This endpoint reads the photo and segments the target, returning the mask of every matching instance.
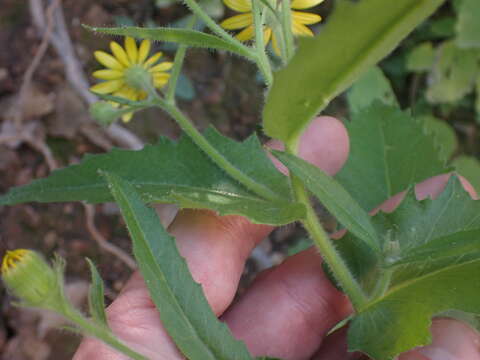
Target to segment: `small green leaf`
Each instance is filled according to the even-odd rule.
[[[376,66],[374,66],[362,75],[352,86],[347,93],[347,98],[351,112],[357,112],[369,106],[376,100],[378,100],[386,104],[393,105],[398,105],[398,103],[389,81],[380,68]]]
[[[459,8],[458,19],[456,28],[457,32],[457,37],[456,41],[459,47],[465,48],[480,47],[480,2],[477,0],[463,0]]]
[[[434,63],[435,59],[435,53],[431,42],[425,42],[418,45],[412,49],[409,53],[407,57],[407,62],[406,66],[409,71],[418,72],[422,72],[430,70]]]
[[[433,103],[450,102],[455,102],[459,100],[473,89],[478,66],[479,53],[474,50],[467,50],[459,48],[455,45],[454,41],[446,41],[437,48],[437,60],[430,75],[430,81],[426,96],[429,101]]]
[[[303,205],[295,202],[292,198],[287,178],[278,172],[266,155],[257,137],[253,136],[241,143],[235,141],[223,136],[213,129],[209,129],[204,133],[210,143],[243,173],[276,193],[281,200],[275,201],[266,200],[245,188],[212,162],[189,138],[183,137],[177,142],[162,137],[156,145],[148,145],[139,151],[132,151],[116,149],[107,154],[86,156],[82,163],[53,172],[48,178],[37,180],[27,185],[11,189],[10,192],[0,198],[0,205],[14,204],[32,201],[46,202],[67,201],[107,202],[112,200],[104,179],[98,174],[98,170],[113,172],[132,183],[148,203],[160,202],[177,204],[181,207],[211,209],[222,215],[235,214],[244,215],[254,222],[276,225],[285,224],[303,218],[305,210]]]
[[[331,213],[335,216],[340,223],[374,249],[379,250],[379,244],[375,230],[370,221],[370,217],[338,182],[317,167],[293,155],[277,151],[271,151],[290,171],[292,171],[304,184],[320,201],[327,209]]]
[[[461,155],[453,160],[452,165],[453,167],[454,165],[456,172],[465,177],[472,185],[480,195],[480,163],[478,159],[472,156]]]
[[[243,343],[233,338],[228,328],[224,323],[220,322],[212,311],[203,293],[201,286],[193,280],[183,257],[179,254],[174,238],[169,235],[162,226],[154,210],[147,208],[133,186],[112,173],[104,173],[113,196],[120,208],[132,238],[134,254],[152,299],[159,311],[160,319],[177,346],[188,359],[195,360],[248,360],[252,359]]]
[[[102,280],[94,264],[90,259],[86,258],[88,264],[90,269],[92,282],[89,289],[88,300],[90,315],[95,321],[108,327],[107,319],[105,314],[104,293],[104,285]]]
[[[391,52],[402,39],[444,2],[443,0],[414,0],[392,1],[379,0],[357,1],[338,0],[334,12],[319,35],[313,38],[299,38],[298,50],[291,61],[286,67],[275,74],[273,85],[268,96],[264,112],[264,125],[267,135],[287,142],[292,139],[297,139],[310,120],[336,96],[347,88],[365,71]]]
[[[406,189],[413,184],[448,171],[444,161],[439,156],[433,138],[425,135],[422,124],[407,114],[394,107],[376,102],[370,107],[354,115],[352,121],[345,123],[351,140],[349,157],[343,169],[336,175],[336,179],[349,191],[352,196],[366,211],[370,211],[392,196]]]
[[[252,58],[252,55],[248,48],[239,46],[213,35],[208,34],[195,30],[175,28],[164,28],[160,27],[154,28],[130,27],[119,27],[105,28],[85,26],[88,29],[92,31],[106,34],[128,36],[134,37],[140,39],[147,39],[157,41],[178,43],[179,44],[184,44],[193,47],[208,48],[212,49],[229,51],[248,58]]]
[[[453,154],[458,146],[457,138],[455,132],[451,126],[445,121],[438,119],[431,115],[425,115],[417,118],[421,123],[423,120],[424,128],[426,131],[427,135],[432,134],[439,149],[439,156],[441,159],[446,161],[450,159]]]

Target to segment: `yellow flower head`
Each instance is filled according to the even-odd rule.
[[[12,251],[7,251],[3,259],[1,269],[2,278],[7,288],[14,295],[23,301],[26,305],[50,308],[57,306],[62,303],[62,293],[58,286],[56,271],[49,266],[41,256],[34,251],[23,249],[17,249]]]
[[[227,7],[235,11],[242,13],[226,19],[219,25],[228,30],[237,30],[244,29],[235,36],[239,41],[247,41],[252,39],[254,35],[254,25],[251,0],[223,0]],[[313,32],[305,25],[311,25],[319,22],[323,19],[319,15],[306,12],[291,10],[292,24],[292,31],[295,36],[313,36]],[[323,2],[325,0],[293,0],[291,3],[291,9],[300,10],[311,8]],[[272,31],[272,28],[267,24],[264,28],[264,40],[266,44],[272,39],[273,46],[276,52],[279,53],[276,38]]]
[[[139,87],[135,81],[136,74],[143,70],[150,74],[153,86],[156,88],[160,88],[167,84],[170,74],[166,73],[173,66],[173,62],[158,62],[162,55],[160,51],[149,57],[152,43],[148,40],[143,40],[138,48],[135,40],[131,37],[126,37],[124,47],[113,41],[110,44],[110,48],[113,55],[107,53],[103,51],[95,51],[94,55],[98,62],[107,68],[96,71],[91,75],[103,81],[91,87],[90,91],[101,94],[109,94],[134,101],[144,100],[148,94],[143,89]],[[121,118],[125,121],[129,121],[134,113],[128,113]]]

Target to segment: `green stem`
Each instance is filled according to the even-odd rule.
[[[291,0],[282,0],[282,29],[284,42],[285,46],[285,50],[286,62],[290,60],[294,53],[294,43],[292,31],[291,7]]]
[[[181,128],[201,150],[205,152],[213,161],[229,175],[238,181],[250,190],[268,200],[277,201],[281,200],[281,198],[266,186],[258,182],[246,175],[237,168],[215,148],[207,140],[195,127],[191,122],[174,104],[168,103],[163,99],[159,97],[157,97],[155,102],[157,106],[163,109],[178,123]]]
[[[259,3],[259,0],[252,0],[252,10],[254,17],[255,39],[255,46],[257,54],[258,60],[258,65],[265,77],[265,81],[268,87],[270,87],[273,81],[273,77],[269,59],[268,58],[265,50],[264,33],[264,16],[263,11]]]
[[[179,44],[175,56],[170,78],[169,80],[168,87],[165,97],[167,102],[174,103],[175,101],[175,94],[177,86],[179,76],[182,68],[185,56],[187,49],[187,45]],[[192,17],[187,24],[186,29],[192,29],[195,24],[196,20],[196,16],[192,14]]]
[[[306,208],[306,217],[302,222],[317,247],[320,251],[323,258],[331,270],[335,278],[343,289],[347,294],[352,304],[356,310],[360,309],[367,303],[368,299],[363,290],[350,271],[342,258],[335,248],[329,237],[318,220],[316,213],[311,204],[307,191],[299,178],[290,173],[292,188],[297,201],[304,204]],[[293,154],[297,154],[297,144],[287,144],[287,152]]]
[[[134,360],[148,360],[148,358],[138,353],[131,349],[120,341],[109,329],[101,325],[96,324],[88,320],[84,316],[71,306],[69,306],[63,311],[62,315],[75,324],[86,334],[94,337],[104,342],[113,348],[126,355],[130,358]]]

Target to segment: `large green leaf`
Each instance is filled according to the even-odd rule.
[[[359,242],[351,235],[339,240],[337,248],[346,260],[356,279],[360,281],[366,290],[371,292],[380,281],[380,276],[390,272],[390,282],[384,294],[377,297],[360,310],[350,326],[349,339],[349,347],[351,351],[359,350],[365,352],[376,359],[391,359],[396,355],[413,347],[428,344],[430,337],[428,330],[432,316],[447,310],[458,310],[473,313],[480,313],[480,301],[478,297],[480,284],[480,201],[471,199],[457,177],[452,177],[443,193],[435,200],[428,199],[421,201],[416,200],[413,190],[409,191],[405,199],[392,214],[380,213],[373,218],[373,222],[384,250],[383,259],[379,261],[373,256],[372,251]]]
[[[458,14],[458,19],[456,28],[457,32],[457,38],[456,40],[458,45],[463,48],[480,47],[480,1],[476,0],[463,0],[460,6]]]
[[[447,171],[443,160],[439,159],[438,152],[433,138],[425,135],[423,125],[407,114],[394,107],[377,102],[370,107],[354,115],[352,121],[346,123],[351,141],[350,155],[345,166],[336,176],[337,180],[349,191],[352,196],[365,210],[369,211],[394,195],[404,190],[413,184]]]
[[[287,67],[275,74],[273,85],[268,96],[264,112],[265,130],[269,136],[286,141],[297,138],[311,119],[328,104],[330,100],[347,88],[365,71],[392,51],[402,39],[437,8],[445,0],[405,0],[401,1],[367,0],[357,1],[337,0],[336,8],[322,31],[316,38],[300,38],[297,52]]]
[[[159,315],[168,333],[185,356],[192,360],[248,360],[252,359],[243,343],[233,338],[228,327],[217,319],[204,296],[201,286],[193,280],[184,258],[179,254],[174,238],[169,235],[162,226],[154,210],[145,206],[140,196],[132,185],[115,175],[105,173],[112,194],[119,206],[128,228],[133,242],[133,251],[138,263],[140,271],[150,292],[151,297],[159,311]]]
[[[251,58],[252,54],[247,47],[237,45],[220,38],[214,35],[207,34],[196,30],[173,28],[164,28],[160,27],[154,28],[132,27],[133,26],[123,27],[114,27],[110,28],[85,26],[86,28],[92,31],[106,34],[128,36],[134,37],[140,39],[147,39],[156,41],[171,42],[188,45],[188,46],[195,47],[206,48],[229,51],[246,57]]]
[[[461,156],[455,158],[452,164],[457,172],[461,175],[468,179],[479,195],[480,193],[480,161],[476,158],[472,156],[461,155]]]
[[[287,178],[278,172],[265,154],[256,136],[251,137],[241,144],[221,135],[213,129],[209,129],[205,134],[210,143],[244,174],[270,189],[278,195],[279,201],[265,200],[244,187],[218,167],[185,136],[177,142],[162,137],[156,145],[148,145],[140,151],[114,150],[107,154],[86,156],[82,163],[53,172],[48,178],[34,181],[30,184],[12,189],[9,193],[0,198],[0,205],[13,204],[32,201],[46,202],[69,201],[107,202],[113,200],[103,177],[98,174],[99,170],[114,172],[133,184],[147,202],[171,202],[183,207],[212,209],[223,215],[236,214],[247,216],[254,222],[277,225],[291,222],[303,217],[304,213],[303,205],[293,202]]]
[[[419,121],[423,122],[426,133],[433,136],[437,145],[438,143],[439,153],[439,157],[447,162],[449,160],[455,151],[458,145],[457,137],[453,128],[445,121],[437,118],[432,115],[422,115],[417,118]]]
[[[386,104],[395,105],[399,105],[390,83],[388,79],[379,67],[374,66],[363,74],[352,86],[347,93],[347,98],[350,109],[353,112],[357,112],[366,107],[370,106],[375,100],[379,100]]]
[[[336,218],[343,225],[350,231],[368,244],[372,249],[379,250],[379,241],[373,225],[371,224],[370,217],[340,184],[333,178],[329,176],[317,167],[293,155],[276,151],[272,152],[289,170],[293,172]]]
[[[432,316],[446,310],[454,309],[474,313],[480,313],[480,258],[458,264],[453,261],[439,270],[416,278],[392,288],[383,296],[370,304],[356,315],[349,327],[348,340],[350,351],[361,351],[378,360],[390,360],[400,353],[415,347],[431,343],[431,336],[429,330]]]

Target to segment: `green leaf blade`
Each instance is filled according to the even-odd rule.
[[[100,33],[114,35],[129,36],[140,39],[146,39],[154,41],[171,42],[186,45],[192,47],[206,48],[220,50],[224,50],[249,58],[253,57],[251,53],[246,47],[241,47],[218,37],[195,30],[175,28],[146,28],[129,26],[125,27],[115,27],[109,28],[84,26],[89,30]]]
[[[317,167],[293,155],[277,151],[271,152],[291,171],[302,181],[309,191],[311,191],[336,218],[343,225],[350,231],[363,240],[373,249],[379,251],[379,243],[376,232],[370,220],[370,217],[340,184]]]
[[[392,289],[384,296],[360,311],[350,324],[348,336],[349,351],[362,351],[375,359],[392,360],[399,354],[415,347],[429,344],[431,340],[429,329],[432,317],[440,312],[452,309],[473,313],[480,313],[480,302],[477,297],[480,290],[480,260],[478,259],[460,264],[453,263],[438,271],[415,279]]]
[[[391,197],[413,185],[430,177],[444,173],[451,169],[445,166],[445,161],[438,156],[438,149],[433,138],[425,135],[422,123],[396,108],[377,102],[371,106],[355,114],[351,122],[345,123],[351,140],[349,157],[346,164],[335,177],[349,192],[365,211],[370,211]]]
[[[480,3],[476,0],[463,0],[459,9],[457,25],[456,24],[457,37],[456,41],[459,46],[463,48],[471,48],[473,47],[480,48],[480,24],[479,20],[480,16]]]
[[[162,322],[169,334],[186,357],[193,360],[252,360],[244,344],[233,338],[227,326],[219,321],[212,311],[203,294],[201,286],[193,280],[184,259],[179,253],[174,240],[164,229],[154,211],[145,206],[141,198],[132,185],[113,174],[105,173],[110,189],[122,212],[133,241],[133,251],[152,298],[159,311]]]
[[[95,203],[113,201],[103,176],[98,175],[98,170],[113,172],[135,185],[146,202],[151,203],[160,202],[177,204],[181,207],[211,209],[222,215],[236,214],[245,216],[255,223],[285,224],[304,217],[304,206],[294,202],[290,194],[287,178],[278,172],[266,155],[257,138],[252,137],[241,144],[223,136],[211,129],[205,133],[206,138],[233,164],[245,174],[277,193],[282,200],[272,201],[264,199],[244,187],[217,166],[186,136],[175,142],[163,137],[156,145],[147,145],[142,150],[134,151],[115,149],[109,153],[100,155],[87,155],[81,163],[54,172],[47,178],[34,181],[27,185],[11,189],[8,193],[0,198],[0,205],[9,205],[32,201],[46,202],[65,201],[85,201]]]
[[[86,259],[90,269],[92,282],[89,289],[88,297],[88,301],[90,314],[95,321],[99,323],[108,327],[107,318],[105,313],[104,294],[104,285],[102,280],[94,264],[89,258]]]
[[[336,96],[351,85],[356,78],[392,51],[401,40],[441,4],[444,0],[410,0],[391,2],[376,0],[354,2],[342,0],[337,2],[337,8],[322,31],[316,38],[300,38],[298,50],[289,65],[275,74],[273,86],[269,93],[264,111],[265,131],[270,136],[287,142],[297,138],[312,118],[320,111]]]

